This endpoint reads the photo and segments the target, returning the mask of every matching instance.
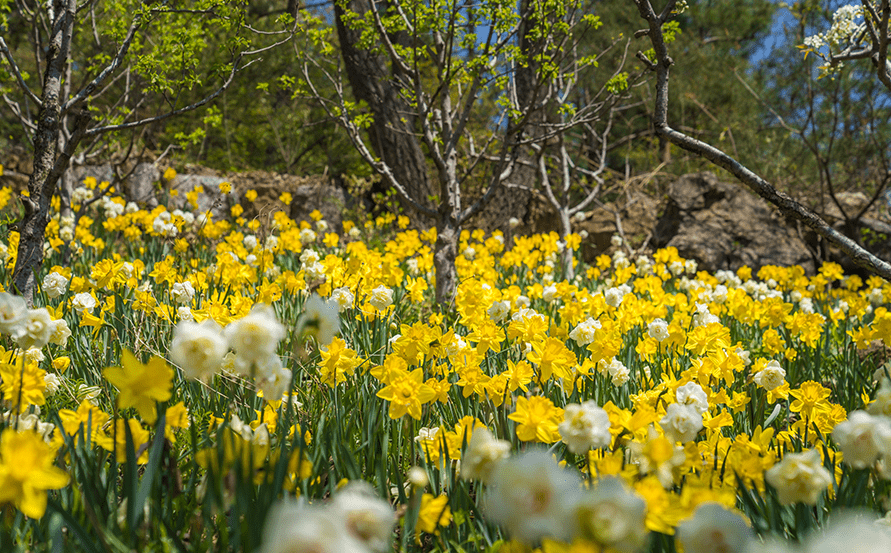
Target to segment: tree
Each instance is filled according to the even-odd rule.
[[[5,62],[0,71],[0,92],[4,101],[27,132],[34,151],[34,169],[29,180],[27,196],[20,197],[25,213],[17,225],[20,237],[11,287],[31,303],[38,271],[42,263],[44,234],[49,217],[51,199],[58,189],[58,183],[80,146],[89,151],[110,147],[108,138],[140,127],[155,124],[206,105],[225,91],[239,71],[259,59],[260,54],[291,39],[291,31],[285,27],[264,36],[274,39],[257,48],[250,43],[253,31],[246,18],[246,4],[224,0],[191,1],[172,5],[165,1],[91,0],[80,4],[72,0],[54,0],[45,6],[39,2],[0,0],[0,52]],[[35,57],[29,70],[24,70],[5,40],[11,29],[28,29],[27,39]],[[206,37],[213,34],[229,37],[224,44],[229,56],[224,66],[201,67],[200,54],[209,46]],[[181,99],[189,90],[200,87],[207,90],[199,100],[186,104]],[[294,19],[285,15],[280,22],[286,24]]]
[[[768,0],[690,0],[688,9],[676,17],[666,29],[673,51],[686,62],[674,68],[675,79],[669,93],[677,128],[699,139],[717,143],[745,161],[758,159],[761,153],[760,119],[753,115],[760,110],[759,104],[735,78],[735,74],[747,75],[752,69],[756,54],[770,36],[772,19],[777,4]],[[652,124],[653,79],[644,79],[639,85],[629,87],[630,98],[621,103],[624,108],[614,114],[607,152],[609,169],[626,180],[635,175],[648,174],[657,164],[665,163],[665,171],[678,174],[701,170],[704,161],[696,156],[685,156],[683,151],[669,149],[669,143],[658,137]],[[608,45],[610,37],[620,31],[630,36],[640,27],[640,17],[633,2],[593,1],[590,8],[601,17],[604,32],[591,34],[579,47],[583,54],[598,52]],[[605,127],[601,121],[599,130],[589,136],[588,157],[596,157],[601,147],[598,139]],[[624,54],[623,49],[615,49],[600,60],[601,65],[614,66]]]
[[[817,1],[798,3],[792,10],[798,24],[789,29],[788,40],[800,47],[786,58],[784,67],[770,66],[768,75],[775,78],[776,90],[766,102],[779,128],[798,136],[804,154],[810,157],[814,174],[811,181],[820,183],[819,207],[825,214],[824,197],[828,198],[837,211],[842,231],[859,241],[862,227],[889,234],[888,226],[866,217],[867,211],[879,200],[891,181],[891,117],[891,81],[888,76],[887,45],[882,51],[882,41],[888,41],[887,4],[865,2],[860,6],[843,6],[833,12]],[[863,192],[868,199],[854,209],[841,200],[842,192]],[[787,75],[791,83],[783,83],[780,79]],[[868,58],[872,64],[856,62]],[[884,24],[879,19],[879,13],[884,13]]]
[[[784,213],[801,221],[817,233],[838,246],[859,265],[887,279],[891,279],[891,265],[871,254],[854,241],[833,228],[817,215],[782,192],[778,192],[774,186],[735,159],[712,145],[696,139],[671,127],[668,123],[669,75],[674,61],[669,54],[664,28],[677,14],[678,1],[669,0],[658,14],[649,0],[634,0],[641,17],[646,23],[647,27],[636,34],[640,37],[647,37],[653,48],[645,52],[638,52],[638,57],[656,76],[656,92],[653,122],[657,133],[667,141],[706,159],[731,173],[752,190],[775,205]]]
[[[577,57],[571,56],[580,34],[597,26],[597,18],[581,14],[581,3],[544,0],[517,3],[504,0],[483,1],[352,0],[336,2],[336,21],[345,70],[356,101],[352,100],[345,88],[341,66],[336,59],[304,59],[304,85],[346,131],[355,148],[412,211],[435,222],[437,235],[434,251],[437,302],[450,302],[457,286],[455,263],[461,226],[483,207],[500,187],[511,183],[522,156],[529,156],[529,150],[579,124],[596,119],[605,102],[576,106],[567,91],[575,73],[594,64],[595,56]],[[306,22],[304,37],[331,53],[337,52],[322,22]],[[321,73],[334,92],[327,96],[313,73]],[[484,182],[473,202],[466,201],[474,182]],[[560,114],[559,120],[548,119],[543,113]]]

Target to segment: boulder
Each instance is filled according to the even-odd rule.
[[[113,170],[111,164],[106,163],[101,165],[79,165],[70,167],[70,171],[72,187],[75,188],[82,186],[84,180],[88,177],[92,177],[96,179],[97,183],[107,182],[111,182],[113,175]]]
[[[591,262],[599,255],[611,248],[611,239],[618,231],[616,211],[621,223],[624,236],[632,247],[639,248],[652,236],[653,229],[656,225],[658,202],[652,197],[642,193],[634,193],[628,199],[604,204],[586,212],[583,220],[572,225],[575,232],[587,231],[588,237],[582,245],[581,255],[586,261]]]
[[[676,247],[681,257],[696,259],[702,270],[713,271],[724,269],[735,270],[745,265],[756,270],[765,265],[802,265],[808,273],[816,270],[815,262],[807,246],[798,233],[794,224],[788,221],[766,201],[753,195],[740,184],[722,182],[711,171],[682,176],[670,185],[664,212],[655,227],[653,242],[654,247]]]
[[[229,200],[219,187],[223,182],[227,182],[228,178],[210,174],[193,174],[185,173],[176,175],[170,184],[170,189],[177,192],[176,196],[171,195],[168,205],[168,210],[179,209],[187,211],[197,211],[201,213],[209,211],[217,218],[228,216],[229,206]],[[201,191],[197,196],[197,207],[190,204],[186,195],[201,186]]]
[[[153,163],[143,162],[137,164],[125,182],[124,190],[127,200],[136,202],[140,204],[144,204],[151,208],[158,206],[157,190],[154,184],[160,180],[160,169]]]
[[[326,175],[300,176],[259,171],[231,175],[231,180],[239,196],[242,197],[241,204],[244,208],[244,217],[249,218],[259,217],[262,223],[267,223],[274,211],[285,211],[289,217],[298,222],[304,221],[311,222],[310,212],[318,209],[329,226],[329,231],[340,233],[342,228],[344,210],[352,204],[352,200],[342,187],[338,186]],[[243,196],[247,190],[255,190],[258,197],[252,202],[248,202]],[[290,205],[285,205],[280,198],[286,192],[291,195]]]

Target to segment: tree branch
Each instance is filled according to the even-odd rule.
[[[241,57],[239,57],[234,64],[229,76],[222,86],[213,93],[194,103],[179,109],[168,112],[164,114],[127,123],[97,127],[86,132],[86,136],[93,136],[107,132],[123,130],[137,127],[161,121],[174,116],[194,110],[212,101],[223,93],[231,84],[237,72],[246,68],[257,61],[261,61],[258,59],[251,60],[239,68],[239,64]]]
[[[120,47],[109,65],[104,69],[88,84],[83,88],[73,97],[66,101],[62,108],[63,113],[85,101],[99,86],[102,82],[110,76],[120,65],[127,54],[141,23],[141,17],[137,16],[133,21]]]
[[[43,104],[42,100],[27,86],[13,57],[5,41],[1,35],[0,37],[0,50],[10,66],[19,86],[28,97],[37,104],[38,108],[42,108]]]
[[[649,25],[648,36],[656,54],[656,61],[649,64],[657,73],[656,103],[653,123],[658,135],[683,149],[696,154],[727,170],[749,188],[779,208],[785,214],[790,215],[802,222],[819,234],[842,249],[855,263],[891,282],[891,265],[868,252],[851,239],[837,231],[829,225],[820,217],[785,194],[776,190],[772,185],[733,158],[715,147],[690,137],[670,127],[667,122],[669,70],[673,62],[667,50],[661,28],[665,21],[655,13],[649,0],[634,0],[641,16]]]

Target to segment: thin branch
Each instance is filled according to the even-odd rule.
[[[62,108],[63,113],[85,101],[99,86],[108,77],[118,68],[126,56],[138,30],[141,24],[141,17],[137,16],[133,21],[120,47],[109,65],[104,69],[88,84],[73,97],[66,101]]]
[[[18,82],[19,86],[28,97],[37,104],[38,108],[42,108],[43,104],[42,100],[27,86],[13,57],[5,41],[1,35],[0,37],[0,50],[10,66],[13,74]]]
[[[304,63],[302,71],[313,98],[317,100],[328,116],[339,123],[347,132],[348,137],[362,158],[374,168],[397,192],[402,199],[422,215],[433,217],[437,216],[437,211],[422,205],[413,198],[395,176],[392,170],[386,162],[375,158],[361,137],[360,131],[350,118],[349,113],[344,103],[344,96],[342,83],[323,68],[314,59],[312,64],[324,74],[326,79],[334,86],[338,103],[327,100],[318,90],[310,75],[308,65]],[[335,104],[337,112],[328,105]]]
[[[127,123],[98,127],[88,130],[86,136],[94,136],[102,133],[127,129],[158,122],[180,114],[192,111],[212,101],[223,93],[231,84],[237,72],[246,68],[252,64],[261,60],[257,59],[251,60],[239,68],[240,56],[234,64],[229,76],[222,86],[213,93],[194,103],[179,109],[168,112],[164,114]]]
[[[727,170],[753,191],[779,208],[785,214],[791,215],[840,248],[857,264],[891,282],[891,265],[868,252],[855,242],[830,226],[820,217],[785,194],[776,190],[772,185],[730,156],[713,146],[690,137],[670,127],[667,122],[669,71],[673,63],[666,46],[661,28],[665,21],[656,15],[649,0],[634,0],[641,16],[649,25],[648,37],[656,53],[656,61],[648,64],[657,73],[657,84],[656,103],[653,123],[658,135],[683,149],[696,154]]]

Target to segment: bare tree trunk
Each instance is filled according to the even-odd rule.
[[[67,167],[73,147],[82,137],[90,117],[85,114],[79,115],[75,122],[75,132],[61,156],[57,155],[57,145],[61,120],[61,94],[62,80],[68,61],[76,7],[76,0],[54,0],[54,10],[58,18],[54,23],[48,51],[41,108],[38,116],[34,144],[34,167],[28,184],[29,196],[21,198],[25,211],[24,216],[18,227],[20,238],[18,253],[12,279],[12,288],[32,306],[37,273],[43,261],[43,247],[45,231],[49,218],[50,204],[58,179]]]
[[[542,40],[533,32],[536,22],[533,16],[533,0],[521,0],[520,7],[521,22],[519,28],[519,45],[526,63],[517,67],[515,76],[517,99],[519,106],[530,106],[539,101],[541,82],[537,75],[541,65],[535,60],[543,48]],[[537,182],[537,160],[528,150],[519,153],[517,166],[511,176],[511,184],[530,189],[534,189]],[[524,134],[526,139],[533,139],[543,147],[537,155],[545,155],[545,145],[538,140],[545,132],[542,126],[546,121],[546,110],[533,110],[528,117],[528,125]],[[535,197],[531,194],[526,194],[530,203]],[[516,194],[516,188],[510,192]]]
[[[440,305],[451,303],[455,296],[458,280],[455,262],[457,257],[458,241],[461,231],[460,226],[451,213],[441,212],[437,228],[437,238],[434,245],[434,264],[436,279],[435,290],[436,300]]]
[[[561,261],[564,271],[564,278],[570,280],[574,278],[573,255],[573,251],[565,243],[566,238],[570,235],[572,231],[569,213],[568,209],[560,209],[559,213],[561,229],[560,232],[561,238],[564,242],[564,248],[561,254]]]
[[[344,21],[344,5],[335,1],[335,17],[342,55],[352,91],[356,99],[366,102],[373,115],[373,121],[368,130],[371,146],[375,154],[391,168],[398,182],[402,183],[409,195],[422,205],[429,207],[434,206],[429,199],[433,193],[424,153],[417,137],[412,108],[400,97],[398,89],[390,82],[394,75],[388,68],[384,58],[370,50],[357,47],[360,37],[359,33],[347,27]],[[360,15],[366,14],[370,9],[368,0],[350,0],[345,5],[346,9]]]

